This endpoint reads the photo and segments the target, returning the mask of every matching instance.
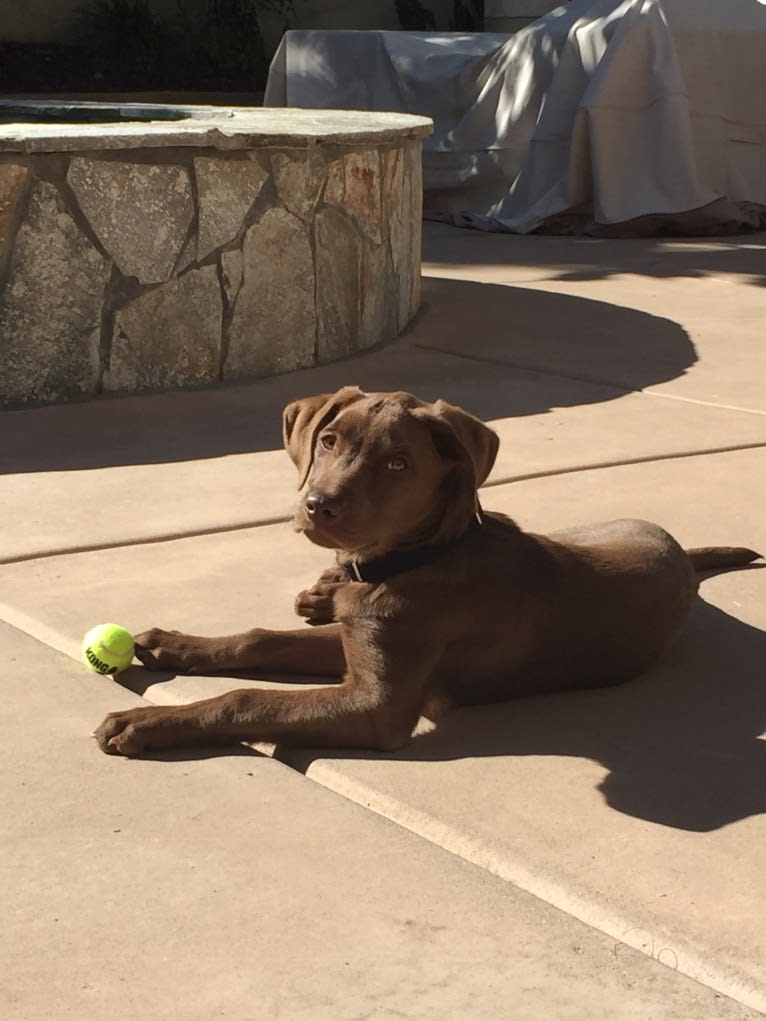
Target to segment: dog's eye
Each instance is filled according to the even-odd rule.
[[[408,466],[407,461],[402,457],[394,457],[388,461],[387,468],[393,471],[400,471],[405,470]]]
[[[321,444],[324,449],[331,450],[335,447],[336,443],[336,436],[332,434],[326,434],[319,438]]]

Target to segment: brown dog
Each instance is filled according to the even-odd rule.
[[[442,401],[427,404],[406,393],[368,394],[350,386],[336,393],[295,401],[284,412],[284,445],[299,471],[302,496],[294,526],[316,544],[338,550],[337,564],[297,598],[296,611],[315,627],[279,632],[258,629],[230,637],[206,638],[153,629],[137,637],[137,656],[147,668],[197,672],[257,671],[342,677],[342,683],[307,691],[240,690],[180,707],[148,707],[110,714],[95,733],[103,751],[130,755],[168,746],[270,741],[313,747],[394,749],[407,742],[420,715],[449,706],[500,701],[526,694],[617,684],[637,675],[657,660],[682,627],[697,589],[695,570],[746,565],[759,555],[742,547],[684,551],[668,533],[649,522],[624,520],[542,536],[524,533],[505,516],[480,512],[476,493],[494,464],[498,436],[473,416]]]

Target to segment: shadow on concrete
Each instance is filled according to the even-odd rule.
[[[541,413],[553,408],[600,402],[680,376],[696,361],[695,349],[685,331],[674,321],[608,303],[514,287],[426,277],[420,314],[398,341],[354,358],[254,383],[223,388],[95,400],[83,403],[0,413],[0,473],[59,471],[193,460],[281,448],[281,411],[294,398],[354,383],[370,390],[407,389],[428,400],[443,396],[486,420]]]
[[[434,266],[470,265],[474,267],[505,266],[513,270],[516,277],[528,269],[527,279],[582,281],[606,279],[614,275],[633,274],[660,279],[736,275],[757,286],[766,286],[766,234],[759,233],[725,237],[606,239],[538,236],[534,235],[487,234],[429,223],[424,230],[423,261]]]
[[[484,417],[495,418],[510,414],[535,414],[553,407],[599,402],[682,376],[697,360],[696,351],[687,333],[676,322],[619,305],[525,288],[507,287],[508,295],[496,284],[428,277],[423,280],[421,320],[406,334],[410,343],[465,358],[554,377],[532,386],[528,375],[523,377],[525,397],[509,401],[507,384],[498,396],[489,390]],[[584,382],[608,389],[589,392],[575,384]],[[460,371],[470,373],[470,368],[463,364]],[[564,381],[570,381],[569,389],[562,389]]]
[[[191,673],[182,675],[171,671],[161,670],[148,670],[141,666],[134,665],[112,677],[113,681],[121,687],[143,697],[155,686],[172,680],[177,676],[201,677],[224,677],[233,681],[227,690],[232,690],[236,685],[236,680],[265,682],[277,685],[305,686],[309,687],[326,686],[340,682],[340,678],[330,678],[326,676],[312,675],[270,674],[264,671],[226,671],[201,675]],[[164,704],[161,696],[155,704]]]
[[[200,761],[221,758],[247,758],[260,759],[271,758],[267,754],[245,744],[234,746],[229,745],[217,747],[205,746],[162,750],[144,751],[140,756],[130,759],[136,762],[179,762]]]
[[[766,741],[758,739],[766,728],[766,635],[699,598],[686,633],[661,665],[637,681],[615,688],[520,699],[505,704],[458,710],[445,717],[433,732],[414,739],[400,752],[384,755],[347,752],[290,752],[286,760],[304,772],[315,759],[390,759],[412,762],[450,761],[469,757],[547,756],[584,757],[600,763],[610,771],[600,788],[606,802],[615,810],[665,826],[696,832],[707,832],[766,811]]]

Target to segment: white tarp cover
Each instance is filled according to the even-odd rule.
[[[286,34],[272,63],[264,105],[405,111],[431,116],[436,130],[423,144],[425,215],[490,230],[613,233],[714,233],[766,227],[766,0],[573,0],[514,35],[441,33],[292,31]]]

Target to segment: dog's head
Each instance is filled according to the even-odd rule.
[[[295,527],[316,544],[370,556],[405,547],[447,541],[466,530],[476,507],[476,492],[491,470],[499,446],[496,434],[476,418],[442,400],[428,404],[407,393],[365,393],[355,387],[346,387],[331,395],[326,394],[295,401],[284,410],[283,427],[285,447],[299,470],[301,497],[295,516]]]

